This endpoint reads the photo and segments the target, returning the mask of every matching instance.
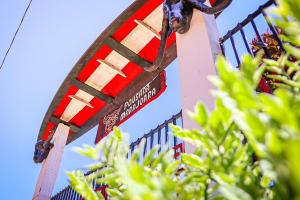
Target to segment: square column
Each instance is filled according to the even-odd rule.
[[[61,162],[64,150],[67,140],[70,128],[70,127],[63,124],[58,124],[58,126],[55,132],[53,137],[54,141],[54,145],[52,149],[50,151],[47,158],[43,161],[42,167],[41,170],[36,186],[34,194],[32,199],[35,200],[50,200],[52,193],[56,180],[60,167]]]
[[[177,52],[179,63],[179,72],[181,95],[183,115],[183,128],[188,129],[199,129],[199,125],[189,118],[186,111],[193,111],[197,102],[202,101],[210,110],[214,108],[214,98],[211,94],[211,92],[214,88],[213,84],[206,78],[211,75],[216,75],[215,59],[221,54],[221,51],[219,43],[219,35],[214,15],[207,15],[202,13],[198,10],[194,9],[190,30],[184,34],[176,34],[177,48]],[[193,152],[193,148],[190,144],[186,144],[186,152]]]

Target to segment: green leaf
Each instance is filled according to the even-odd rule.
[[[244,79],[248,81],[248,83],[253,84],[254,82],[253,76],[259,65],[260,59],[259,60],[253,59],[251,55],[247,54],[248,55],[244,55],[242,60],[241,67],[241,72]]]
[[[114,137],[115,135],[116,137],[117,138],[119,142],[121,142],[123,138],[123,135],[119,128],[117,128],[116,125],[113,129],[114,133]]]
[[[121,199],[123,197],[124,197],[123,193],[116,189],[106,188],[106,191],[110,197],[117,197]]]
[[[99,160],[99,154],[97,150],[91,146],[86,144],[85,145],[84,143],[83,148],[77,147],[73,148],[73,152],[74,151],[80,154],[88,157],[94,160]]]
[[[160,145],[155,146],[152,150],[151,148],[151,151],[144,157],[143,161],[143,165],[146,166],[150,165],[153,161],[154,157],[154,156],[157,152],[160,147]]]
[[[231,200],[252,200],[252,198],[248,193],[241,189],[240,188],[228,185],[222,185],[220,188],[221,193],[228,199]]]
[[[169,164],[166,169],[166,174],[171,174],[169,175],[174,174],[172,175],[176,174],[180,164],[182,163],[178,160],[176,160],[176,161]]]
[[[197,103],[196,108],[195,106],[195,111],[194,113],[190,112],[188,113],[190,117],[191,118],[196,122],[202,127],[204,127],[206,125],[208,118],[208,113],[203,103]]]
[[[181,154],[182,159],[183,163],[184,163],[188,166],[190,166],[197,169],[206,169],[206,165],[203,161],[202,158],[199,157],[195,155],[191,154]]]
[[[269,178],[265,176],[264,175],[261,179],[261,182],[260,182],[262,186],[263,187],[267,188],[270,187],[270,182],[271,182],[270,178]]]

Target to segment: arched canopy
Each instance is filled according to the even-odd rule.
[[[99,36],[83,55],[75,65],[62,84],[51,103],[45,116],[39,132],[38,139],[46,140],[51,132],[56,128],[57,124],[62,123],[69,125],[71,129],[67,143],[70,143],[97,125],[100,118],[103,117],[117,108],[153,79],[176,58],[176,41],[174,33],[168,40],[166,54],[163,64],[163,68],[152,73],[146,72],[142,69],[153,63],[156,57],[158,48],[160,41],[160,36],[163,13],[162,4],[164,0],[136,0]],[[216,0],[211,0],[212,4],[216,3]]]

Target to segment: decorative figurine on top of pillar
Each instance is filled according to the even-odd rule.
[[[154,71],[160,67],[164,54],[165,47],[167,39],[172,32],[176,32],[180,34],[184,34],[189,30],[194,8],[206,14],[217,14],[221,12],[231,4],[232,0],[222,0],[214,6],[212,7],[205,5],[205,0],[165,0],[163,6],[163,13],[164,13],[162,25],[162,30],[161,41],[156,60],[153,65],[144,69],[149,72]]]
[[[51,132],[51,133],[48,138],[48,139],[44,141],[42,140],[37,141],[36,145],[35,146],[35,150],[33,159],[35,163],[42,163],[47,157],[50,151],[54,145],[52,141],[54,133],[55,132]]]

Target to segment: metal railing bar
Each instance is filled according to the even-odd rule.
[[[243,27],[241,27],[240,32],[244,43],[249,54],[253,56],[253,54],[248,44],[247,40]]]
[[[71,187],[70,196],[69,194],[69,199],[72,200],[74,199],[74,191]]]
[[[184,126],[183,117],[179,118],[181,119],[181,125],[184,129]],[[181,113],[182,115],[182,112]]]
[[[62,198],[63,194],[62,192],[64,192],[62,191],[64,190],[60,191],[58,199],[60,200],[64,199]]]
[[[144,148],[143,156],[144,158],[147,152],[147,142],[148,144],[147,140],[148,142],[148,137],[145,137],[145,141]]]
[[[56,199],[61,200],[62,198],[61,199],[62,195],[62,194],[61,191],[58,195],[58,198]]]
[[[69,198],[67,198],[68,194],[68,187],[65,188],[63,194],[64,192],[63,199],[65,200]]]
[[[97,185],[97,184],[95,180],[95,178],[92,183],[94,191],[95,189],[96,191]]]
[[[231,38],[230,36],[230,41],[234,51],[234,53],[238,66],[240,66],[241,62],[236,48],[235,43],[233,36]]]
[[[173,135],[174,142],[174,146],[178,145],[177,144],[177,137]],[[176,118],[173,118],[173,124],[176,125],[177,125],[176,120]]]
[[[159,146],[158,153],[162,152],[161,151],[161,128],[158,128],[158,142]]]
[[[81,199],[81,195],[80,194],[76,192],[75,200],[77,200]]]
[[[63,189],[60,193],[59,198],[59,200],[63,200],[63,194],[64,196],[63,191]]]
[[[64,200],[68,199],[67,198],[68,190],[68,186],[66,189],[65,187],[63,194],[64,192],[63,199]]]
[[[73,199],[74,195],[74,191],[70,186],[70,193],[69,198],[72,199]]]
[[[168,132],[169,130],[168,123],[169,125],[168,121],[165,121],[165,145],[169,143],[169,137]],[[168,148],[169,150],[169,147]]]
[[[131,144],[130,146],[131,154],[133,153],[134,149],[134,145]]]
[[[154,148],[153,147],[154,135],[155,131],[154,133],[151,129],[150,134],[151,132],[150,136],[151,134],[150,139],[150,149]]]
[[[225,53],[225,48],[224,43],[222,43],[220,44],[222,55],[225,56],[226,56]]]
[[[258,10],[257,10],[248,16],[245,20],[240,23],[235,27],[227,32],[220,40],[220,43],[223,43],[240,30],[240,26],[244,27],[246,25],[254,18],[261,14],[261,12],[265,9],[269,7],[273,4],[274,4],[274,0],[270,0],[258,8]]]
[[[67,195],[66,193],[66,199],[72,199],[70,197],[71,193],[72,189],[71,191],[70,185],[67,189],[67,193],[66,191]]]
[[[75,190],[72,190],[72,199],[76,200],[74,199],[76,199],[76,197],[77,194]]]

